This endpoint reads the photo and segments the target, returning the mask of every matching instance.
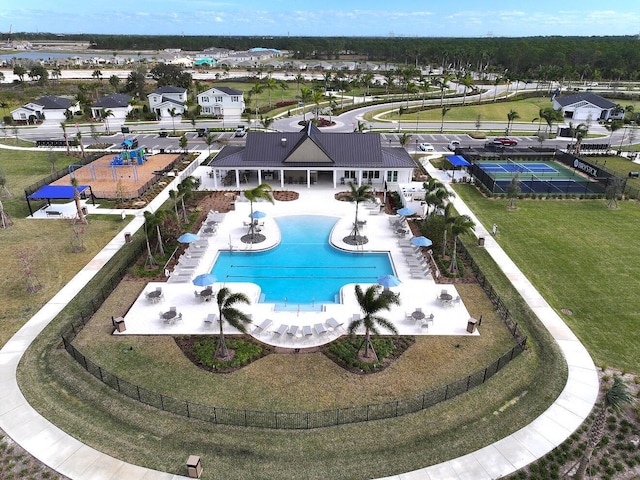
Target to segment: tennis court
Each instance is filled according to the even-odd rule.
[[[517,175],[521,193],[526,194],[530,193],[556,195],[561,194],[578,195],[600,194],[604,192],[603,186],[599,182],[594,181],[583,175],[554,161],[549,160],[543,161],[536,161],[516,162],[509,159],[505,161],[475,161],[471,172],[493,193],[506,193],[513,178]]]

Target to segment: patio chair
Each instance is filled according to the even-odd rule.
[[[217,319],[217,315],[215,314],[208,314],[204,321],[205,325],[208,326],[212,326],[213,324]]]
[[[287,331],[287,333],[290,337],[292,341],[294,341],[298,333],[299,329],[299,327],[295,325],[291,325]]]
[[[459,295],[457,296],[456,296],[452,302],[453,305],[460,305],[461,301],[461,297]]]
[[[281,337],[288,330],[289,326],[285,324],[281,324],[278,328],[278,329],[273,331],[274,335],[277,335]]]
[[[170,311],[175,312],[177,311],[177,308],[175,306],[171,306],[170,309]]]

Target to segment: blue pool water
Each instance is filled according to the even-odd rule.
[[[241,252],[221,252],[212,270],[219,282],[249,282],[258,284],[262,291],[261,302],[276,303],[281,308],[295,308],[299,305],[318,305],[322,303],[335,303],[341,287],[350,283],[375,283],[378,277],[388,274],[394,274],[388,253],[352,253],[340,251],[329,244],[330,233],[338,218],[334,217],[301,215],[275,218],[281,232],[281,243],[274,249],[264,252],[245,253]]]

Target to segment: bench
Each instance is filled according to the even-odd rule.
[[[47,217],[61,217],[63,216],[62,212],[50,210],[47,210],[46,213]]]

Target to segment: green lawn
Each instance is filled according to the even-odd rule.
[[[579,337],[599,365],[605,365],[640,373],[640,359],[636,353],[640,341],[640,311],[635,304],[637,293],[637,274],[640,269],[640,258],[637,253],[637,226],[640,219],[640,205],[635,202],[621,202],[619,210],[606,209],[606,200],[521,200],[517,202],[517,210],[512,211],[505,208],[506,200],[484,199],[473,187],[458,185],[456,190],[487,228],[495,222],[499,227],[498,241],[508,254]],[[562,313],[561,309],[569,309],[572,315]]]

